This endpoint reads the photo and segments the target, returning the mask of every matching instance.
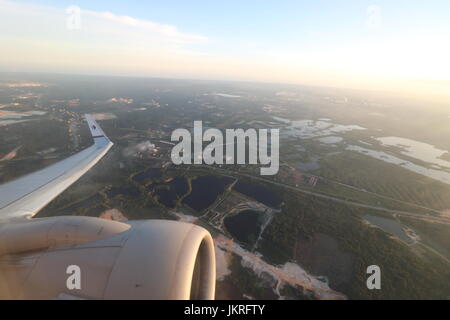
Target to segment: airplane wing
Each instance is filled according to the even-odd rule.
[[[75,182],[104,156],[113,145],[93,118],[89,115],[85,115],[89,127],[94,140],[94,145],[70,157],[43,169],[8,183],[0,185],[0,221],[5,220],[26,217],[32,217],[50,202]]]
[[[0,300],[87,299],[105,299],[109,300],[128,299],[145,300],[149,299],[160,300],[165,299],[184,300],[214,299],[216,276],[215,251],[213,239],[208,231],[202,227],[177,221],[159,220],[148,220],[120,222],[93,217],[71,216],[24,219],[33,215],[78,179],[102,158],[112,145],[99,126],[90,116],[86,116],[94,141],[94,145],[60,162],[12,182],[0,186]]]

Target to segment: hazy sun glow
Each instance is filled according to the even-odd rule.
[[[149,3],[147,12],[131,8],[127,12],[113,4],[108,8],[90,7],[90,2],[80,1],[79,24],[72,28],[74,11],[66,8],[71,3],[64,1],[18,1],[0,0],[0,18],[1,38],[0,71],[45,72],[147,76],[266,81],[360,88],[446,94],[450,93],[450,22],[441,11],[450,9],[445,2],[436,1],[425,9],[416,1],[401,2],[381,1],[376,5],[363,1],[356,1],[352,4],[334,5],[321,1],[315,6],[307,1],[296,1],[283,6],[271,1],[264,3],[250,1],[245,5],[227,3],[234,11],[214,5],[209,7],[193,2],[191,8],[178,7],[172,4],[173,12]],[[181,17],[184,10],[190,19]]]

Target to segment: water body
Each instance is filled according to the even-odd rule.
[[[240,96],[238,95],[234,95],[222,93],[218,93],[214,95],[226,98],[240,98]]]
[[[158,202],[169,208],[175,208],[176,204],[177,196],[175,192],[171,189],[162,188],[155,190],[155,194],[158,198]]]
[[[24,117],[37,116],[41,116],[46,114],[46,112],[42,111],[29,111],[21,113],[17,112],[9,111],[2,111],[0,114],[0,119],[20,119]]]
[[[234,189],[239,192],[264,204],[270,207],[277,208],[281,205],[282,199],[280,196],[270,189],[260,184],[255,183],[249,181],[239,180],[237,184],[235,185]]]
[[[406,242],[412,242],[412,240],[407,234],[404,229],[403,225],[396,220],[382,217],[367,214],[363,216],[366,221],[382,229],[382,230],[395,236]]]
[[[275,120],[283,123],[287,125],[283,130],[282,134],[289,137],[294,137],[302,139],[307,139],[317,137],[323,137],[336,135],[336,134],[348,132],[356,130],[366,130],[366,128],[356,125],[346,125],[336,124],[324,119],[320,120],[302,120],[294,121],[287,119],[279,117],[271,117]]]
[[[206,209],[215,202],[218,197],[223,193],[226,187],[234,181],[234,179],[226,177],[220,177],[208,175],[199,177],[192,181],[192,192],[188,196],[184,198],[183,203],[187,205],[198,212],[201,212]]]
[[[397,137],[384,137],[375,139],[384,145],[397,147],[403,150],[401,153],[410,157],[432,164],[442,167],[446,168],[450,168],[450,162],[439,158],[449,152],[446,150],[441,150],[432,145],[425,143],[409,139]]]
[[[310,157],[309,162],[300,162],[299,165],[299,169],[302,171],[311,171],[316,170],[320,168],[320,157]]]
[[[6,126],[14,124],[21,123],[31,121],[33,120],[0,120],[0,126]]]
[[[226,229],[234,238],[240,242],[245,243],[250,245],[254,245],[261,231],[261,212],[257,212],[252,210],[245,210],[236,215],[230,217],[224,218],[224,224]]]
[[[171,190],[173,190],[177,196],[179,198],[183,197],[189,190],[189,186],[187,181],[185,178],[181,177],[177,177],[170,182],[168,184]]]
[[[321,142],[321,143],[328,144],[336,144],[341,142],[345,140],[341,137],[337,136],[327,136],[329,137],[324,137],[317,140]]]
[[[399,158],[397,157],[381,151],[377,151],[353,145],[350,145],[345,149],[351,151],[355,151],[369,156],[382,161],[393,164],[398,165],[406,169],[427,177],[440,181],[447,184],[450,184],[450,173],[445,171],[434,169],[427,168]]]
[[[162,177],[162,174],[161,169],[157,168],[150,168],[145,171],[137,174],[131,179],[134,179],[132,180],[141,184],[144,184],[150,180],[155,179],[157,179]]]
[[[158,202],[169,208],[175,208],[177,200],[183,197],[189,190],[189,186],[187,180],[183,177],[176,177],[176,178],[166,183],[155,183],[149,184],[145,189],[150,192],[154,192],[154,195],[158,198]]]

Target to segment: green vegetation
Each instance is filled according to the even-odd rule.
[[[378,195],[342,185],[328,181],[321,180],[316,186],[315,188],[304,188],[315,192],[354,202],[388,209],[421,214],[427,214],[436,215],[435,211],[419,207],[413,203],[402,202],[403,200],[393,198],[388,196]]]
[[[450,274],[450,270],[444,262],[432,255],[425,258],[414,253],[407,245],[390,237],[380,229],[370,227],[361,221],[360,216],[364,213],[377,214],[366,210],[362,210],[326,200],[288,193],[285,198],[285,204],[280,214],[275,215],[273,222],[268,226],[263,235],[264,239],[259,249],[270,263],[282,263],[292,260],[296,257],[296,244],[298,240],[305,241],[313,238],[316,233],[322,233],[336,240],[340,251],[350,254],[353,259],[351,278],[333,289],[345,293],[350,299],[439,299],[450,296],[450,289],[447,281]],[[383,286],[381,291],[369,291],[366,286],[366,267],[376,264],[382,268]],[[317,275],[312,264],[302,260],[301,255],[296,261],[310,272]],[[316,252],[319,258],[322,252]]]
[[[399,217],[400,221],[401,221],[406,225],[412,228],[420,237],[422,242],[436,249],[443,254],[450,260],[450,224],[432,222],[406,217]]]
[[[443,209],[450,208],[450,186],[445,184],[398,167],[354,152],[347,152],[325,158],[321,161],[321,168],[315,171],[315,173],[326,178],[344,183],[386,196],[435,209],[439,210]]]
[[[11,107],[11,111],[39,110],[48,112],[45,116],[31,117],[33,121],[0,127],[0,157],[21,145],[16,158],[0,163],[0,183],[44,167],[92,144],[92,138],[86,124],[82,120],[83,113],[112,113],[116,118],[100,122],[101,126],[115,144],[114,148],[93,168],[76,183],[39,213],[39,217],[63,215],[84,215],[97,217],[107,209],[118,208],[128,219],[174,219],[166,205],[174,198],[176,212],[198,217],[203,212],[210,212],[209,216],[219,217],[241,203],[253,200],[281,209],[272,219],[256,249],[271,264],[296,262],[313,275],[327,277],[332,288],[354,299],[450,299],[450,266],[441,256],[450,256],[450,226],[402,216],[396,218],[414,230],[422,238],[420,243],[409,246],[379,229],[368,226],[361,218],[365,213],[393,218],[388,212],[368,210],[296,192],[278,185],[261,182],[258,166],[170,166],[170,135],[175,128],[192,128],[194,120],[203,119],[205,127],[228,128],[284,128],[271,117],[278,116],[294,120],[330,118],[332,123],[358,125],[368,129],[336,134],[345,140],[335,145],[325,145],[312,138],[285,137],[282,130],[280,174],[265,179],[342,199],[392,209],[437,215],[437,211],[432,211],[388,198],[392,198],[438,210],[450,208],[450,186],[362,154],[345,151],[345,146],[371,143],[373,149],[400,152],[399,148],[377,144],[372,137],[385,136],[406,137],[431,144],[441,149],[450,150],[447,105],[440,111],[414,99],[391,97],[371,92],[278,85],[215,83],[153,79],[115,79],[91,77],[52,78],[44,81],[53,84],[47,88],[36,89],[39,98],[22,101],[25,106]],[[278,297],[273,290],[276,285],[268,274],[256,275],[251,269],[243,267],[239,257],[233,255],[230,266],[231,274],[217,284],[218,298],[241,298],[273,299]],[[194,204],[200,201],[213,182],[200,187],[193,182],[200,177],[211,176],[226,180],[230,175],[239,178],[240,184],[231,192],[220,190],[199,210],[190,209],[185,203],[191,194],[197,194]],[[366,287],[366,268],[374,263],[382,269],[382,291],[369,291]],[[124,150],[148,140],[159,148],[158,154],[141,153],[130,155]],[[18,96],[35,90],[35,89],[2,89],[1,103],[13,103]],[[307,298],[309,292],[287,285],[279,289],[282,296],[298,299]],[[215,236],[222,233],[206,216],[196,221]],[[159,177],[143,175],[143,179],[132,179],[136,174],[143,173],[149,168],[162,168]],[[224,99],[213,96],[212,92],[237,92],[241,99]],[[309,176],[302,174],[307,171],[322,177],[314,187],[309,185]],[[168,180],[179,176],[188,182],[187,192],[175,183]],[[112,103],[112,97],[133,98],[132,103]],[[80,98],[80,106],[68,107],[67,100]],[[80,123],[78,130],[69,127],[69,120]],[[80,142],[74,140],[73,131],[77,131]],[[57,149],[46,154],[38,153],[51,148]],[[450,162],[450,152],[441,157]],[[416,160],[401,156],[416,163],[428,165]],[[254,250],[249,244],[242,247]]]

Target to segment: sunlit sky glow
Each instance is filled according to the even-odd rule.
[[[348,1],[305,0],[279,1],[266,0],[226,1],[183,0],[149,1],[67,1],[63,0],[29,1],[0,0],[0,71],[43,72],[166,77],[205,79],[249,80],[308,84],[370,89],[450,93],[450,2],[446,0],[382,0],[377,2],[360,0]],[[81,7],[81,28],[72,30],[66,27],[69,15],[65,10],[70,4]]]

